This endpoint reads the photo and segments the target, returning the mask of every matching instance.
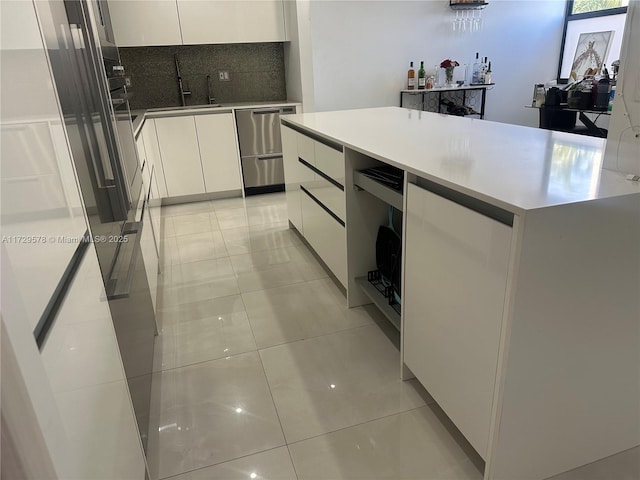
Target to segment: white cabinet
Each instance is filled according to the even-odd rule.
[[[153,185],[157,191],[157,198],[168,197],[163,167],[157,136],[155,123],[155,119],[145,119],[145,122],[140,133],[140,136],[144,144],[144,152],[146,160],[154,167],[155,172]]]
[[[149,203],[146,201],[144,208],[144,219],[140,242],[140,246],[143,257],[145,269],[150,291],[154,312],[157,311],[156,305],[157,301],[158,274],[158,268],[159,262],[158,251],[154,234],[154,224]]]
[[[197,115],[195,121],[205,187],[206,192],[215,192],[236,191],[242,189],[242,182],[240,172],[240,164],[237,143],[235,139],[235,127],[232,113],[221,113],[219,114]]]
[[[109,0],[109,8],[115,41],[118,47],[131,46],[145,46],[182,45],[182,39],[177,6],[175,0]]]
[[[281,133],[285,179],[285,186],[289,220],[309,243],[339,281],[346,287],[347,281],[346,237],[345,226],[346,217],[344,185],[345,170],[343,153],[335,149],[281,124]],[[318,162],[323,168],[317,167]]]
[[[284,16],[284,5],[282,0],[205,1],[201,0],[177,0],[184,44],[233,43],[272,42],[281,42],[286,40]]]
[[[298,137],[306,138],[287,126],[281,125],[281,132],[283,156],[283,161],[285,177],[285,187],[289,221],[297,228],[299,232],[304,233],[302,220],[300,183],[313,181],[314,177],[314,173],[298,161]]]
[[[164,172],[168,197],[196,194],[205,192],[205,188],[195,123],[193,116],[182,116],[178,117],[159,118],[155,120],[157,136]]]
[[[490,424],[509,260],[512,228],[506,225],[414,185],[409,183],[407,202],[404,298],[404,361],[483,458],[487,458]]]
[[[302,217],[305,238],[340,282],[346,287],[347,280],[346,239],[345,228],[340,222],[329,214],[309,195],[303,190],[301,196]]]

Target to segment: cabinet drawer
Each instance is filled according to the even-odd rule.
[[[300,183],[301,185],[327,208],[344,222],[346,218],[345,195],[344,191],[337,187],[333,184],[318,175],[314,181]]]
[[[329,214],[305,191],[301,189],[301,204],[305,238],[331,271],[345,288],[347,284],[346,241],[345,228],[334,218]]]
[[[337,150],[317,141],[314,141],[315,161],[315,167],[322,172],[344,186],[345,169],[343,152]]]
[[[315,166],[315,157],[314,140],[302,134],[297,134],[297,143],[298,157],[301,158],[310,164]]]

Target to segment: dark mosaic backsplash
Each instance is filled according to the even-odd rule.
[[[217,103],[265,101],[281,101],[286,99],[286,92],[283,43],[250,43],[239,44],[147,47],[125,47],[118,49],[127,75],[131,76],[133,96],[130,101],[131,109],[141,109],[178,106],[181,104],[174,58],[174,54],[178,54],[184,89],[193,92],[186,99],[187,105],[198,105],[208,103],[207,85],[207,75],[211,75],[211,89]],[[218,75],[219,70],[228,70],[231,81],[220,81]]]

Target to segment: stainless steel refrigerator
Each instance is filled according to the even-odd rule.
[[[128,102],[127,79],[122,73],[117,49],[113,41],[107,3],[103,0],[66,0],[62,1],[35,1],[36,8],[54,78],[77,175],[90,227],[90,238],[96,250],[122,359],[144,448],[147,442],[154,341],[156,330],[155,316],[140,247],[140,236],[145,225],[142,216],[144,198],[141,171],[136,151]],[[42,318],[35,333],[39,344],[43,343],[56,314],[55,307]]]

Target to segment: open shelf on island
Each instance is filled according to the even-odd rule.
[[[397,329],[400,331],[401,321],[400,313],[395,308],[400,308],[400,304],[390,305],[387,297],[368,281],[366,275],[355,279],[356,282],[361,288],[364,293],[376,306],[392,324]]]
[[[354,171],[354,178],[353,182],[355,186],[369,193],[397,209],[401,211],[403,210],[403,197],[402,193],[387,186],[367,176],[359,171]]]

